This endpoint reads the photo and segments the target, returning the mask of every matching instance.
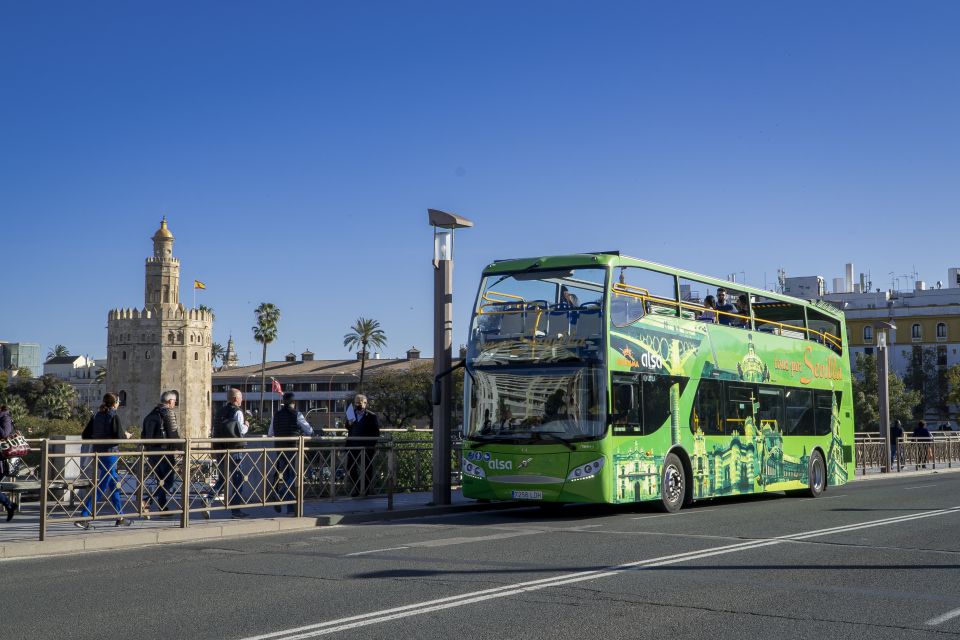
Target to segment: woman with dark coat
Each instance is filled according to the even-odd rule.
[[[8,406],[4,404],[0,406],[0,439],[5,439],[10,437],[13,432],[13,425]],[[3,492],[0,492],[0,504],[6,509],[6,521],[8,522],[13,519],[15,512],[15,508],[13,504]],[[4,477],[8,474],[9,470],[8,464],[6,460],[0,459],[0,477]]]
[[[98,483],[96,494],[99,503],[110,500],[118,517],[114,526],[130,526],[130,520],[122,517],[122,506],[117,469],[118,456],[114,454],[119,452],[119,444],[106,443],[92,445],[92,452],[99,454],[97,467]],[[117,395],[106,393],[97,413],[92,416],[82,433],[82,440],[123,440],[131,436],[122,429],[116,410],[118,403]],[[94,492],[91,491],[81,511],[83,517],[90,517],[93,509]],[[87,520],[73,523],[79,528],[88,530],[91,523]]]

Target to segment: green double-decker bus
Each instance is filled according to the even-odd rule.
[[[670,513],[698,499],[784,490],[818,497],[828,486],[843,484],[854,472],[851,380],[843,313],[827,304],[806,301],[609,252],[497,261],[485,268],[471,322],[466,368],[462,472],[464,496],[477,499],[534,501],[542,503],[631,503],[654,500]]]

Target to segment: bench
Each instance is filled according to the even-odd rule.
[[[16,509],[19,511],[23,493],[35,493],[39,495],[41,488],[41,482],[38,480],[17,480],[9,479],[0,481],[0,491],[8,494]]]

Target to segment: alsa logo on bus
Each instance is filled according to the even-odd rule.
[[[828,356],[826,362],[814,362],[810,357],[813,352],[813,346],[808,346],[803,351],[803,364],[809,372],[809,375],[800,375],[800,384],[810,384],[814,379],[837,380],[843,380],[843,369],[840,368],[840,359],[835,356]],[[778,370],[783,367],[777,366]]]
[[[479,462],[484,461],[489,469],[496,470],[513,470],[513,465],[512,461],[492,458],[490,452],[471,451],[467,453],[467,460]]]

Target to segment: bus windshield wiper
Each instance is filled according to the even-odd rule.
[[[548,439],[545,436],[561,443],[565,446],[572,451],[576,449],[575,445],[565,438],[556,434],[556,433],[544,431],[539,431],[537,432],[532,432],[540,436],[540,439]]]

